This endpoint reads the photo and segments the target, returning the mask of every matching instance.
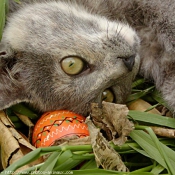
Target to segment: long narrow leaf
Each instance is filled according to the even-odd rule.
[[[150,158],[150,157],[147,153],[147,152],[142,149],[138,149],[138,148],[133,146],[128,143],[129,146],[137,152],[145,156]]]
[[[138,121],[149,123],[156,125],[164,126],[172,128],[175,128],[175,120],[174,118],[164,117],[156,114],[152,114],[150,113],[137,111],[131,110],[128,115],[135,120]]]
[[[170,166],[175,164],[175,152],[171,149],[167,147],[167,146],[163,144],[158,140],[153,132],[152,131],[151,136],[143,131],[139,131],[135,130],[133,131],[132,131],[130,135],[132,139],[133,139],[148,153],[151,158],[155,160],[161,165],[169,171],[174,175],[175,173],[175,168],[172,166]],[[150,132],[149,128],[148,131]]]
[[[12,174],[9,172],[13,172],[15,171],[19,168],[35,160],[40,157],[41,149],[42,148],[38,149],[37,149],[29,153],[22,158],[16,162],[14,163],[3,171],[2,170],[1,175],[8,175]]]
[[[139,173],[148,172],[152,170],[153,166],[154,165],[152,165],[145,167],[134,171],[131,173]]]
[[[71,171],[74,172],[71,174],[76,175],[154,175],[153,173],[147,172],[140,172],[136,173],[132,172],[134,173],[130,172],[129,173],[125,172],[120,172],[109,170],[98,169],[94,170],[95,169],[90,169],[88,170],[75,170]]]
[[[146,130],[147,130],[155,144],[157,148],[163,159],[164,159],[167,166],[167,170],[168,170],[170,174],[174,175],[175,173],[175,169],[173,165],[175,164],[175,152],[168,148],[168,146],[166,149],[165,145],[164,145],[160,142],[159,141],[155,134],[154,133],[151,128],[147,128]],[[174,155],[173,157],[171,156]]]
[[[1,41],[3,31],[5,24],[5,9],[6,5],[5,7],[6,3],[6,0],[1,0],[0,3],[0,39]]]
[[[134,139],[152,159],[156,160],[157,162],[167,169],[167,166],[165,162],[154,143],[151,139],[149,135],[143,131],[139,131],[136,130],[132,131],[130,135],[132,139]]]
[[[162,97],[162,96],[159,91],[155,89],[151,95],[152,98],[154,99],[160,104],[168,108],[169,108],[169,107]]]
[[[132,83],[132,88],[134,88],[144,83],[145,81],[145,79],[143,78],[141,78],[137,80]]]
[[[39,171],[44,172],[44,171],[49,172],[46,174],[51,174],[51,172],[52,172],[55,165],[57,161],[59,156],[60,156],[61,153],[59,152],[53,152],[45,162],[43,166],[39,169]]]
[[[150,87],[137,93],[132,94],[128,97],[127,102],[132,102],[130,101],[136,100],[148,94],[149,93],[151,93],[155,87],[153,86],[151,87]]]
[[[151,172],[156,175],[158,175],[163,171],[164,171],[165,168],[160,165],[158,165],[152,169]]]
[[[84,161],[82,160],[74,160],[73,158],[69,158],[69,159],[65,161],[65,162],[58,166],[54,168],[54,171],[58,171],[71,170],[71,169],[76,167],[77,166],[82,162]]]
[[[14,112],[27,116],[31,119],[37,119],[38,117],[38,115],[36,114],[24,105],[25,104],[19,103],[21,104],[17,104],[13,106],[11,106],[11,108]]]
[[[27,154],[23,157],[11,165],[3,171],[2,170],[1,175],[5,175],[12,174],[9,172],[13,172],[15,171],[19,168],[27,164],[28,164],[37,159],[43,155],[54,151],[59,151],[59,152],[61,151],[61,147],[57,146],[52,146],[54,147],[38,148],[35,150]]]
[[[96,162],[95,159],[92,159],[82,165],[80,168],[81,170],[86,169],[93,169],[97,168]]]

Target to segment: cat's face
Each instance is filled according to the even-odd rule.
[[[118,103],[123,103],[130,91],[132,81],[138,71],[139,63],[139,57],[137,53],[139,48],[139,41],[137,35],[129,26],[116,22],[112,22],[104,18],[87,13],[85,9],[79,7],[78,5],[72,6],[59,2],[31,5],[21,10],[12,16],[5,30],[0,50],[1,64],[0,73],[0,93],[2,94],[0,98],[0,109],[4,108],[21,101],[26,101],[31,103],[42,111],[47,111],[59,109],[67,109],[85,115],[89,113],[89,104],[92,102],[100,102],[106,98],[105,93],[110,94],[106,96],[111,101]]]

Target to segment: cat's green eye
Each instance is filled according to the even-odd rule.
[[[81,73],[84,67],[84,63],[85,64],[83,60],[82,59],[78,57],[72,56],[73,57],[68,57],[64,58],[61,62],[61,66],[63,70],[66,74],[72,75],[76,75]]]
[[[108,89],[107,89],[103,91],[102,96],[102,101],[110,102],[114,102],[114,95],[112,91]]]

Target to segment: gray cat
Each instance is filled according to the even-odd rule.
[[[102,100],[119,103],[124,103],[131,89],[131,84],[138,71],[140,66],[140,73],[147,78],[153,79],[157,88],[161,91],[165,99],[173,110],[175,109],[175,87],[174,77],[175,73],[174,65],[175,29],[174,17],[175,15],[175,0],[169,0],[165,1],[161,0],[92,0],[78,0],[38,1],[33,3],[21,0],[23,3],[19,5],[10,0],[10,13],[15,12],[9,17],[0,46],[0,109],[3,109],[19,102],[28,102],[43,112],[58,109],[67,109],[85,115],[89,114],[89,103],[94,102],[101,103]]]

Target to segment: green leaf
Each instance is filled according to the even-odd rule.
[[[82,160],[75,160],[72,158],[70,158],[63,163],[54,168],[54,171],[57,171],[70,170],[73,168],[74,168],[80,164],[80,163],[84,161]]]
[[[14,0],[15,2],[20,4],[21,3],[20,0]]]
[[[127,102],[130,102],[138,99],[152,92],[155,87],[153,86],[150,87],[139,92],[135,93],[132,94],[128,97]]]
[[[164,160],[166,164],[168,172],[173,175],[175,174],[175,166],[174,168],[175,162],[175,152],[171,149],[166,146],[160,142],[151,128],[148,128],[146,129],[154,142],[156,147],[157,147],[157,149]]]
[[[0,3],[0,41],[2,38],[3,31],[5,24],[5,14],[6,4],[6,0],[1,0]]]
[[[132,172],[134,173],[130,172],[119,172],[110,170],[98,169],[87,169],[85,170],[75,170],[71,171],[73,175],[154,175],[153,173],[147,172],[137,172],[139,173],[135,172],[137,173]]]
[[[175,152],[159,141],[153,132],[154,131],[150,132],[150,129],[147,129],[148,132],[152,134],[150,135],[141,130],[139,131],[136,130],[132,131],[130,135],[132,139],[136,141],[150,157],[154,160],[156,160],[156,161],[170,172],[173,174],[171,175],[175,174],[175,168],[171,165],[174,165],[175,163]]]
[[[69,150],[67,150],[65,151],[60,155],[54,168],[54,172],[55,171],[70,170],[81,163],[83,161],[82,159],[80,160],[76,160],[72,158],[73,156],[72,152]]]
[[[80,170],[87,169],[96,169],[97,167],[95,159],[92,159],[83,164],[80,168]]]
[[[62,164],[67,160],[73,156],[72,152],[69,150],[65,150],[67,151],[62,152],[62,154],[60,155],[58,160],[57,161],[56,166]]]
[[[160,154],[155,145],[148,134],[147,134],[143,131],[139,130],[141,131],[133,130],[135,131],[132,131],[130,135],[132,139],[134,139],[143,149],[149,156],[150,157],[155,160],[164,167],[167,168],[166,164],[162,158]]]
[[[12,111],[13,111],[20,114],[27,116],[31,119],[38,119],[38,115],[36,114],[28,108],[22,103],[18,103],[20,104],[17,104],[13,106],[11,106]]]
[[[13,172],[17,170],[19,168],[29,163],[30,163],[35,160],[41,156],[41,154],[40,154],[42,149],[40,148],[38,149],[37,149],[29,153],[22,158],[17,161],[11,165],[3,171],[2,170],[1,175],[7,175],[10,174],[8,175],[12,174],[7,172]]]
[[[153,174],[158,175],[163,171],[166,169],[162,166],[158,164],[158,165],[154,167],[151,171]]]
[[[138,121],[149,123],[156,125],[164,126],[172,128],[175,128],[175,119],[173,118],[166,117],[155,114],[144,112],[132,110],[130,110],[128,116],[129,116],[135,120]]]
[[[132,149],[137,150],[135,151],[145,156],[150,158],[150,157],[147,153],[147,152],[142,149],[140,149],[136,147],[135,148],[132,144],[131,146],[128,142],[128,144]]]
[[[156,89],[151,93],[151,97],[154,99],[160,104],[168,108],[169,108],[167,104],[164,100],[160,92]]]
[[[3,171],[2,170],[1,175],[7,175],[11,173],[7,173],[8,171],[11,172],[9,171],[13,172],[17,170],[19,168],[30,163],[35,160],[42,156],[42,155],[50,153],[56,151],[60,152],[61,151],[61,147],[57,146],[54,146],[52,147],[38,148],[35,150],[27,154],[23,157],[11,165]]]
[[[132,88],[134,88],[144,83],[145,81],[145,79],[143,78],[141,78],[137,80],[132,83]]]
[[[54,166],[55,166],[59,156],[60,156],[61,153],[59,152],[53,152],[45,162],[41,168],[38,170],[42,172],[44,172],[44,171],[49,173],[46,174],[52,174]]]
[[[148,172],[152,170],[153,166],[154,165],[152,165],[145,167],[134,171],[131,173],[139,173]]]

